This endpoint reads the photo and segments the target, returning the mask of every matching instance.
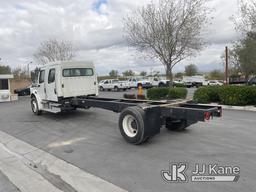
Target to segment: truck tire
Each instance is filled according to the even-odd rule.
[[[181,131],[185,130],[188,126],[187,125],[187,121],[183,119],[173,119],[167,118],[166,121],[166,127],[168,130],[175,131]]]
[[[104,91],[104,89],[101,85],[100,87],[100,91]]]
[[[31,100],[31,106],[32,112],[36,115],[40,115],[43,113],[41,112],[43,111],[39,110],[38,103],[37,99],[34,97],[32,97]]]
[[[145,117],[145,113],[140,107],[134,106],[136,107],[129,107],[123,110],[120,115],[119,120],[119,127],[121,134],[125,140],[129,143],[137,145],[143,143],[143,142],[146,138],[145,137],[145,126],[144,121]]]
[[[119,90],[119,89],[116,85],[114,88],[115,93],[116,92],[120,91]]]

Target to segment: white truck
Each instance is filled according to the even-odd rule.
[[[99,90],[101,91],[108,90],[112,90],[117,91],[122,90],[126,91],[124,90],[128,89],[128,87],[127,82],[121,81],[120,81],[117,79],[106,79],[108,80],[103,80],[99,82]]]
[[[193,87],[201,87],[199,86],[207,85],[208,84],[208,80],[207,82],[204,76],[196,75],[198,76],[183,76],[183,81],[184,83],[188,88]]]
[[[131,78],[130,78],[127,80],[129,88],[139,88],[137,87],[142,86],[142,88],[151,88],[153,87],[150,81],[144,78],[137,77],[133,77]]]
[[[85,109],[92,107],[99,108],[119,113],[121,113],[119,117],[119,128],[122,136],[128,143],[135,144],[140,144],[147,141],[160,132],[160,129],[164,124],[167,129],[175,131],[180,131],[186,129],[187,127],[200,121],[208,121],[214,116],[221,117],[221,107],[217,106],[212,106],[200,105],[182,100],[168,101],[159,101],[126,99],[104,98],[97,97],[98,91],[97,79],[94,66],[92,62],[81,62],[68,61],[64,62],[57,62],[48,64],[40,68],[38,80],[38,86],[31,88],[31,107],[34,114],[39,115],[44,111],[55,113],[78,108]]]
[[[148,77],[153,87],[168,87],[170,82],[170,80],[164,79],[162,79],[158,77]]]
[[[39,114],[43,111],[47,111],[55,113],[61,112],[61,105],[63,102],[67,102],[67,98],[92,95],[90,96],[97,96],[98,94],[97,76],[96,75],[94,66],[92,62],[60,62],[50,63],[40,68],[40,71],[38,77],[38,82],[37,86],[31,88],[31,99],[32,109],[35,114]]]

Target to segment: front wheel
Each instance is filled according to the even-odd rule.
[[[43,111],[39,110],[38,103],[37,99],[34,97],[32,97],[31,102],[31,106],[32,112],[36,115],[40,115],[43,113],[41,112]]]

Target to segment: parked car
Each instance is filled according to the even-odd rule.
[[[143,78],[133,77],[127,80],[128,86],[130,88],[139,88],[137,87],[142,86],[144,88],[151,88],[153,87],[152,83],[148,80]]]
[[[19,95],[17,96],[25,96],[30,95],[30,90],[31,86],[28,86],[28,87],[17,89],[14,90],[14,93],[17,94]]]
[[[216,86],[216,85],[220,86],[224,85],[222,84],[224,83],[218,80],[209,80],[208,83],[208,85],[212,86]]]
[[[122,90],[126,91],[125,90],[128,88],[127,83],[126,81],[120,81],[116,79],[110,79],[106,80],[103,80],[99,82],[99,87],[100,91],[108,90],[112,90],[117,91]]]
[[[251,85],[256,86],[256,76],[251,78],[250,78],[248,82],[248,85]]]

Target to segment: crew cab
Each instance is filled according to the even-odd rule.
[[[126,82],[117,80],[118,79],[106,79],[108,80],[103,80],[99,82],[99,87],[100,91],[108,90],[112,90],[116,91],[123,90],[125,91],[128,87]]]
[[[137,87],[142,86],[142,88],[151,88],[153,87],[150,81],[146,79],[137,77],[133,77],[131,78],[130,78],[127,80],[129,88],[139,88]]]
[[[98,89],[97,78],[94,66],[92,62],[82,61],[61,61],[47,64],[40,68],[37,85],[31,88],[31,101],[32,109],[34,113],[39,114],[43,111],[47,111],[56,113],[61,111],[60,105],[61,106],[63,102],[69,102],[70,98],[82,96],[98,96]],[[65,106],[68,108],[68,105]]]

